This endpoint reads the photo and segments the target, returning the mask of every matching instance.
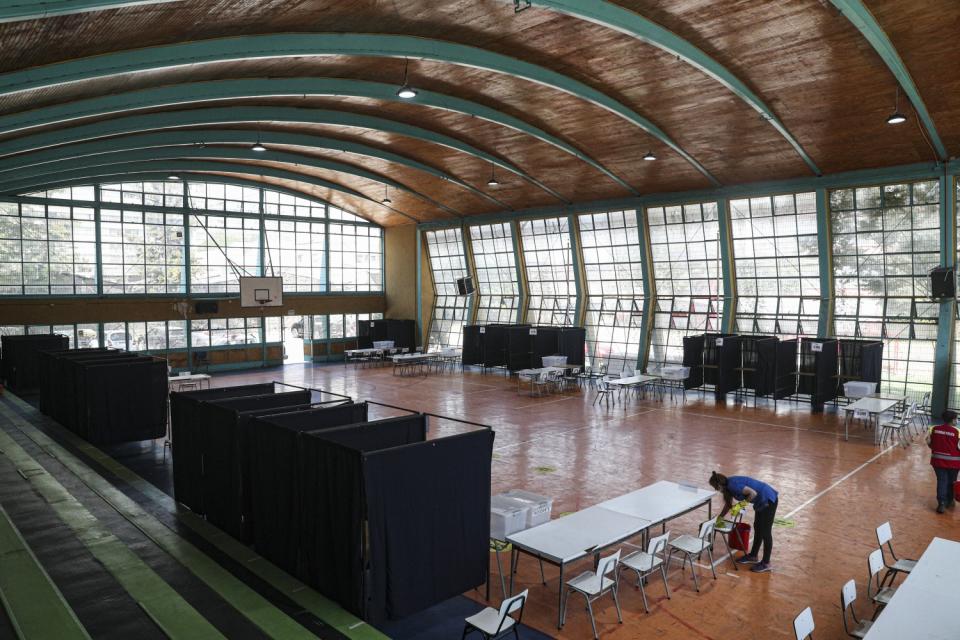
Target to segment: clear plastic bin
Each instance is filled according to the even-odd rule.
[[[506,492],[502,495],[511,499],[529,508],[527,523],[528,528],[544,524],[550,520],[552,508],[553,499],[526,491],[514,489]]]
[[[876,392],[877,382],[853,381],[849,381],[843,384],[845,397],[855,399],[862,398]]]
[[[518,501],[501,495],[491,496],[491,507],[490,538],[498,540],[505,540],[508,535],[527,529],[529,507]]]

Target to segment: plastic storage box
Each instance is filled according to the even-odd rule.
[[[875,393],[877,384],[876,382],[854,381],[849,381],[843,384],[845,397],[850,398],[862,398],[870,394]]]
[[[548,497],[521,490],[509,490],[502,495],[515,501],[519,504],[529,508],[526,524],[528,528],[544,524],[550,520],[552,508],[553,499]]]
[[[491,496],[491,507],[490,538],[505,541],[507,536],[527,528],[529,507],[517,500],[500,495]]]
[[[686,379],[690,374],[690,367],[675,365],[666,365],[661,368],[660,373],[661,375],[673,378]]]

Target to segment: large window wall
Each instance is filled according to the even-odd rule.
[[[519,286],[514,248],[513,228],[510,223],[498,223],[470,227],[471,245],[476,266],[477,284],[479,299],[476,322],[481,324],[490,323],[513,323],[517,321],[519,300]]]
[[[657,300],[648,362],[653,365],[682,363],[682,339],[686,336],[719,330],[722,320],[724,295],[721,274],[718,211],[715,201],[672,206],[647,208],[647,217]]]
[[[835,290],[835,332],[837,336],[870,339],[882,339],[884,343],[882,385],[883,392],[902,394],[918,401],[932,386],[939,305],[930,301],[929,271],[940,264],[939,183],[936,179],[924,181],[832,190],[830,194]]]
[[[468,312],[469,296],[459,296],[456,280],[468,276],[462,232],[460,227],[426,232],[427,248],[433,280],[435,297],[430,324],[428,342],[431,347],[458,347],[462,345],[462,335]]]
[[[54,189],[0,202],[0,296],[200,294],[236,294],[240,275],[281,275],[287,292],[379,292],[383,290],[383,230],[337,207],[276,191],[229,184],[186,181],[156,181],[107,184]]]
[[[529,293],[529,300],[526,318],[528,323],[539,325],[572,326],[576,324],[576,313],[577,295],[573,261],[570,220],[566,217],[526,220],[520,222],[521,239]]]
[[[737,286],[736,333],[777,335],[782,337],[817,336],[820,298],[819,261],[815,192],[799,193],[731,200],[729,204],[733,242],[733,253]]]
[[[643,306],[643,275],[637,212],[632,210],[581,215],[578,219],[587,290],[586,328],[587,332],[587,355],[594,368],[605,363],[609,372],[631,371],[636,368],[640,349]]]

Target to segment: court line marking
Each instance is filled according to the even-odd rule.
[[[831,431],[815,429],[805,429],[800,427],[750,420],[742,418],[732,418],[692,412],[689,412],[690,415],[706,418],[766,426],[782,429],[813,433],[818,433],[830,435],[841,438],[843,434],[835,431]],[[872,440],[873,436],[869,437],[852,434],[849,437],[864,440]],[[656,407],[651,410],[667,412],[665,408]]]

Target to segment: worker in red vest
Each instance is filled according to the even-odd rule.
[[[931,427],[927,434],[926,441],[931,450],[931,463],[936,474],[937,482],[937,498],[938,502],[937,513],[943,513],[947,507],[952,507],[954,503],[954,488],[960,469],[960,429],[956,425],[957,413],[947,410],[942,415],[943,424]]]

